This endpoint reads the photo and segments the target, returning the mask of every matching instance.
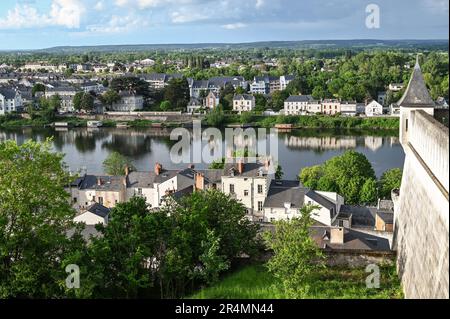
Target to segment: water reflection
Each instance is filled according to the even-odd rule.
[[[170,130],[158,129],[143,129],[139,130],[106,128],[98,129],[75,129],[63,130],[27,128],[11,130],[0,130],[0,140],[15,140],[20,144],[29,139],[41,141],[51,137],[54,150],[66,154],[65,159],[70,169],[75,171],[84,166],[92,173],[103,173],[102,163],[111,152],[115,151],[131,158],[138,170],[151,170],[155,162],[164,163],[166,167],[177,168],[184,168],[187,164],[172,164],[169,154],[171,148],[177,141],[170,141]],[[397,136],[382,134],[378,131],[367,132],[355,131],[305,130],[295,130],[288,133],[279,133],[278,140],[278,157],[285,174],[285,178],[292,179],[296,177],[301,168],[322,163],[328,159],[350,149],[354,149],[365,154],[371,162],[379,177],[386,169],[403,166],[404,155]],[[237,144],[256,146],[255,144],[266,143],[259,136],[257,140],[236,139]],[[212,157],[216,144],[207,140],[203,144]],[[199,164],[198,168],[207,168],[208,164]],[[230,150],[223,148],[229,154]]]

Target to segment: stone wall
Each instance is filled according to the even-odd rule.
[[[406,156],[402,184],[399,197],[394,196],[395,210],[395,220],[394,247],[397,251],[397,266],[406,298],[449,298],[449,212],[448,189],[448,152],[449,148],[448,129],[438,123],[430,116],[421,111],[414,111],[411,115],[411,125],[407,143],[403,145]]]
[[[326,262],[328,266],[343,266],[353,268],[366,267],[367,265],[374,264],[379,266],[384,265],[395,265],[395,253],[391,251],[382,252],[380,251],[373,251],[343,250],[338,250],[336,251],[325,251],[326,258]]]

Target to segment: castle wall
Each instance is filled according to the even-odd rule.
[[[406,155],[402,184],[399,197],[393,197],[395,204],[395,225],[394,244],[397,251],[397,266],[406,298],[449,298],[449,222],[448,177],[449,148],[448,129],[441,125],[423,111],[411,111],[409,119],[408,138],[403,145]]]

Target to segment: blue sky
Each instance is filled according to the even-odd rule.
[[[0,50],[19,49],[31,49],[65,45],[137,44],[168,43],[234,42],[245,42],[279,40],[352,39],[357,38],[386,39],[448,39],[449,0],[443,0],[286,0],[0,0]],[[380,28],[367,28],[365,22],[367,16],[366,5],[377,4],[380,9]]]

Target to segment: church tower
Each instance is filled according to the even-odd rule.
[[[410,80],[407,88],[402,98],[397,103],[400,108],[400,141],[403,146],[406,146],[408,142],[408,130],[411,126],[411,116],[410,118],[411,111],[418,110],[422,110],[434,117],[434,110],[435,104],[430,95],[425,83],[421,69],[419,64],[419,60],[417,55],[416,63]]]

